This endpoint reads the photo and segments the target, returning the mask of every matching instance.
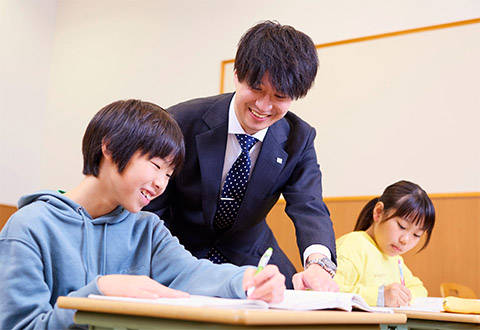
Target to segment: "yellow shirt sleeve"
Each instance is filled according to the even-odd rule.
[[[414,276],[407,266],[402,261],[405,280],[405,285],[410,291],[412,295],[412,298],[427,297],[428,293],[422,282],[418,277]]]

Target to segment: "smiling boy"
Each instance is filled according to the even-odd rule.
[[[154,104],[137,100],[116,101],[100,110],[89,123],[83,139],[84,179],[78,186],[64,194],[53,191],[43,191],[22,197],[19,202],[19,209],[9,220],[0,234],[0,297],[0,329],[64,329],[73,326],[73,311],[58,308],[55,303],[58,297],[63,295],[83,297],[93,294],[148,298],[165,297],[185,297],[190,293],[235,298],[246,298],[245,290],[255,285],[255,289],[249,298],[274,302],[282,299],[285,279],[276,266],[270,265],[257,275],[252,267],[238,267],[230,264],[215,265],[209,261],[195,258],[178,243],[155,214],[139,211],[152,200],[162,194],[170,178],[182,164],[184,156],[183,138],[179,127],[166,111]]]

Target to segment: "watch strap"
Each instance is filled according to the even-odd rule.
[[[332,277],[334,277],[336,273],[336,266],[331,260],[326,257],[321,257],[323,258],[314,258],[310,260],[306,263],[305,268],[306,269],[312,264],[317,264],[325,270]]]

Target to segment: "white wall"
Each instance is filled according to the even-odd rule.
[[[385,1],[381,0],[359,1],[317,1],[305,0],[293,2],[284,0],[258,1],[190,1],[182,0],[160,1],[151,0],[135,1],[115,0],[85,1],[63,0],[56,4],[56,23],[52,1],[50,11],[44,9],[37,11],[50,26],[55,26],[55,30],[38,28],[29,35],[20,36],[20,41],[30,42],[37,33],[43,34],[40,39],[53,40],[53,48],[44,45],[46,57],[51,53],[51,69],[44,72],[35,79],[35,69],[30,78],[22,77],[16,79],[15,95],[20,95],[25,81],[33,81],[39,94],[35,108],[21,103],[11,107],[33,122],[22,133],[28,149],[24,151],[33,160],[25,164],[20,156],[12,153],[20,143],[6,138],[1,140],[3,160],[1,164],[15,164],[17,172],[28,173],[26,177],[2,170],[0,176],[3,188],[0,197],[0,203],[13,204],[21,193],[32,191],[38,187],[71,189],[81,178],[81,137],[88,122],[95,112],[111,101],[128,98],[139,98],[155,102],[166,107],[188,98],[217,94],[219,87],[220,61],[234,57],[237,42],[244,31],[260,20],[273,19],[292,25],[310,35],[315,43],[320,43],[460,20],[480,17],[480,0]],[[33,64],[38,58],[38,47],[31,48],[29,59]],[[19,25],[24,29],[32,23],[25,18],[7,27]],[[3,62],[17,66],[21,64],[14,56]],[[10,117],[8,127],[20,126],[18,119]],[[14,12],[17,1],[11,0],[5,9]],[[32,12],[37,9],[35,3],[25,2]],[[0,87],[8,84],[3,74],[0,78]],[[38,128],[42,120],[45,124],[41,132]],[[46,106],[41,99],[48,99]]]
[[[19,196],[30,191],[40,189],[42,180],[46,173],[41,170],[40,165],[43,157],[44,121],[46,117],[46,108],[49,83],[51,56],[55,26],[56,0],[24,0],[18,1],[0,0],[0,156],[0,203],[15,204]]]
[[[480,121],[480,95],[478,86],[480,49],[480,23],[476,23],[391,37],[319,48],[320,69],[313,87],[305,98],[292,103],[290,110],[303,118],[318,130],[315,143],[318,160],[322,169],[324,193],[328,196],[378,194],[389,184],[404,179],[419,183],[428,193],[480,191],[480,150],[477,146],[480,136],[478,125]],[[233,81],[233,62],[225,67],[225,81]],[[234,91],[234,84],[225,84],[225,91]]]

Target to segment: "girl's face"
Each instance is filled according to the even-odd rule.
[[[424,232],[420,224],[414,224],[406,220],[399,217],[395,217],[384,221],[385,215],[382,208],[382,212],[380,212],[375,220],[375,209],[374,212],[374,222],[372,230],[373,234],[373,238],[382,252],[390,256],[402,255],[416,246],[420,240]]]

